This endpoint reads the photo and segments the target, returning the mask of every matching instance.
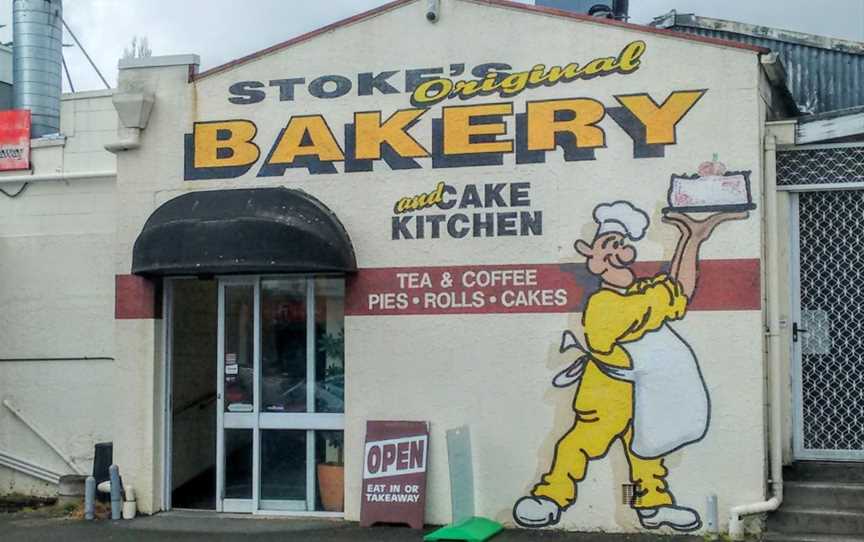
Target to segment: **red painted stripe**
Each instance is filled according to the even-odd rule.
[[[135,275],[116,275],[115,280],[115,319],[157,319],[161,317],[156,285],[151,281],[143,277]]]
[[[349,280],[345,314],[351,316],[465,314],[550,313],[581,312],[587,298],[598,286],[598,280],[588,273],[583,264],[511,264],[493,265],[438,267],[378,268],[362,269]],[[761,306],[760,264],[758,259],[739,259],[735,260],[709,260],[701,262],[698,289],[690,305],[690,310],[705,311],[726,311],[759,310]],[[642,277],[653,276],[667,266],[666,262],[646,262],[635,265],[636,274]],[[479,277],[497,277],[497,282],[476,282]]]
[[[750,51],[761,54],[771,53],[770,49],[749,44],[679,32],[642,25],[595,17],[563,10],[503,0],[468,0],[476,3],[509,8],[598,24],[617,27],[638,32],[664,36],[676,39]],[[311,39],[344,26],[350,25],[413,2],[416,0],[396,0],[378,7],[341,20],[256,52],[193,75],[195,81],[227,70]]]

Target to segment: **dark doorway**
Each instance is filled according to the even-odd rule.
[[[171,471],[172,508],[216,510],[217,388],[217,331],[218,311],[217,282],[213,280],[173,280],[170,287],[171,311],[171,399],[172,422]]]

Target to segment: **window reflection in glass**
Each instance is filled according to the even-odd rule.
[[[315,387],[315,411],[325,413],[344,413],[344,305],[345,293],[344,278],[316,278],[315,283],[315,334],[316,344],[315,367],[316,378]]]
[[[307,476],[306,469],[306,448],[307,430],[261,430],[261,484],[260,499],[265,500],[275,500],[306,501],[307,496],[306,489]]]
[[[307,385],[306,278],[301,278],[261,280],[261,376],[262,412],[307,412]]]
[[[230,285],[225,287],[224,356],[224,375],[225,411],[230,412],[250,412],[254,409],[253,384],[253,362],[254,320],[253,315],[254,289],[253,285]]]
[[[228,499],[251,499],[253,491],[252,473],[253,469],[253,431],[249,429],[228,429],[224,430],[225,466],[224,496]]]

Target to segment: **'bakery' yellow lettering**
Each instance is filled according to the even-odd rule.
[[[705,90],[694,90],[673,92],[662,105],[658,106],[654,100],[647,94],[639,94],[623,96],[616,96],[617,100],[639,120],[645,127],[646,143],[650,145],[661,144],[665,145],[676,144],[676,133],[675,128],[678,123],[705,93]]]
[[[564,161],[594,160],[596,151],[607,146],[607,135],[601,123],[613,121],[633,140],[634,159],[664,157],[665,146],[676,144],[676,127],[705,94],[706,90],[684,90],[671,93],[660,106],[648,93],[614,96],[621,106],[608,108],[597,100],[581,97],[527,102],[524,111],[516,115],[513,102],[442,107],[440,118],[424,119],[427,109],[416,108],[397,111],[384,120],[381,111],[357,112],[352,122],[334,132],[345,135],[344,150],[327,121],[322,115],[293,116],[272,144],[267,158],[258,173],[258,177],[280,177],[293,168],[307,169],[310,174],[336,174],[336,162],[344,162],[344,173],[374,171],[374,163],[383,161],[391,170],[424,168],[418,159],[430,158],[425,167],[442,168],[503,165],[503,154],[515,153],[515,164],[544,164],[549,152],[560,149]],[[189,180],[234,178],[245,174],[260,158],[255,125],[247,119],[197,123],[185,139],[185,178]],[[402,204],[408,209],[427,202],[412,198]],[[417,138],[421,130],[426,132],[428,139]],[[430,152],[423,144],[431,139]]]
[[[381,147],[385,142],[400,156],[413,158],[428,157],[429,153],[412,137],[406,131],[428,110],[424,109],[399,110],[381,123],[381,112],[364,112],[355,114],[356,140],[356,159],[361,160],[367,159],[376,160],[381,159]]]
[[[277,143],[268,161],[269,164],[292,164],[298,156],[313,156],[323,162],[344,161],[344,155],[324,118],[318,114],[313,116],[298,116],[292,117]]]
[[[236,120],[215,122],[197,123],[193,127],[194,168],[230,168],[247,166],[255,163],[260,158],[260,150],[253,140],[257,131],[255,124],[247,120]]]
[[[476,142],[472,140],[473,136],[484,135],[497,136],[507,134],[507,127],[503,120],[495,121],[495,117],[513,114],[513,107],[512,103],[483,105],[447,107],[443,108],[444,141],[443,145],[444,154],[451,155],[490,153],[508,153],[513,151],[513,140],[498,140],[486,142]],[[483,117],[490,117],[493,122],[472,124],[472,119],[477,119]]]
[[[573,99],[569,100],[555,100],[540,102],[529,102],[527,106],[528,128],[527,144],[528,150],[534,151],[539,150],[548,151],[556,148],[556,135],[563,132],[572,134],[576,139],[576,147],[581,148],[595,148],[605,146],[605,132],[595,125],[602,120],[605,115],[605,108],[601,103],[591,99]],[[571,120],[555,120],[558,112],[566,112],[571,113]]]

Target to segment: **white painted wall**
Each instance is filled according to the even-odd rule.
[[[338,30],[188,85],[186,66],[122,70],[121,83],[157,93],[151,125],[143,132],[143,150],[121,156],[115,273],[129,273],[133,243],[150,213],[161,203],[191,190],[284,186],[309,191],[337,213],[351,235],[360,267],[520,263],[582,263],[571,247],[576,238],[593,235],[592,208],[600,202],[626,198],[649,210],[653,226],[639,246],[641,261],[671,258],[677,234],[659,219],[671,173],[691,172],[715,153],[732,169],[753,169],[754,201],[760,201],[762,104],[758,55],[750,52],[458,0],[444,1],[441,22],[432,26],[424,20],[422,1]],[[517,113],[532,99],[590,97],[614,107],[614,95],[646,91],[660,100],[674,90],[709,88],[709,92],[678,127],[678,145],[666,147],[666,158],[633,160],[631,140],[608,118],[603,123],[609,141],[594,162],[564,163],[559,153],[550,153],[545,164],[516,166],[511,155],[501,167],[433,170],[423,158],[424,169],[395,172],[378,163],[372,173],[311,176],[303,170],[289,170],[283,178],[256,178],[258,166],[237,180],[183,181],[183,134],[191,131],[192,122],[241,118],[255,121],[264,156],[291,114],[324,114],[341,142],[341,129],[356,111],[381,110],[386,114],[408,106],[406,94],[317,100],[302,91],[296,102],[280,103],[271,92],[266,101],[249,107],[229,104],[227,89],[233,82],[337,74],[500,61],[525,69],[539,63],[552,65],[614,53],[634,38],[645,40],[649,48],[639,72],[527,92],[513,99]],[[444,431],[469,423],[473,439],[478,513],[512,525],[511,508],[548,467],[554,442],[572,424],[572,392],[553,390],[548,383],[564,362],[556,353],[561,331],[579,320],[581,314],[539,315],[347,317],[346,518],[358,519],[362,446],[366,420],[393,418],[432,421],[431,467],[426,520],[436,524],[451,520]],[[671,455],[669,480],[678,501],[704,513],[708,494],[719,496],[721,524],[731,506],[764,499],[765,447],[762,312],[695,312],[678,326],[698,354],[714,407],[707,439]],[[471,183],[531,180],[533,206],[546,212],[543,237],[420,241],[400,244],[390,241],[389,210],[399,197],[430,190],[439,179],[460,186]],[[157,386],[159,323],[148,321],[117,322],[115,338],[124,385],[136,407],[134,420],[119,438],[144,511],[159,509],[159,447]],[[592,463],[579,503],[566,513],[560,527],[581,530],[633,531],[639,529],[633,512],[620,504],[620,484],[626,482],[624,459],[617,445],[607,459]],[[702,250],[704,259],[761,258],[761,209],[747,221],[725,224]],[[429,149],[432,117],[441,116],[437,106],[411,132]],[[464,103],[486,103],[508,101],[489,96]]]
[[[116,367],[111,360],[81,360],[68,358],[110,358],[114,357],[113,317],[114,291],[112,264],[115,220],[113,179],[88,179],[66,182],[34,182],[16,199],[0,195],[0,382],[0,399],[9,399],[87,473],[91,471],[94,443],[112,440],[114,419],[110,412],[118,391],[113,385]],[[32,155],[33,175],[115,170],[115,158],[101,147],[116,137],[117,122],[109,92],[65,94],[62,101],[61,129],[66,141],[34,140]],[[72,473],[71,469],[40,439],[4,407],[0,406],[0,449],[61,473]],[[0,493],[12,492],[46,494],[56,493],[56,488],[0,466]],[[3,177],[20,176],[21,171],[0,175],[0,187],[14,194],[22,184],[5,182]]]

